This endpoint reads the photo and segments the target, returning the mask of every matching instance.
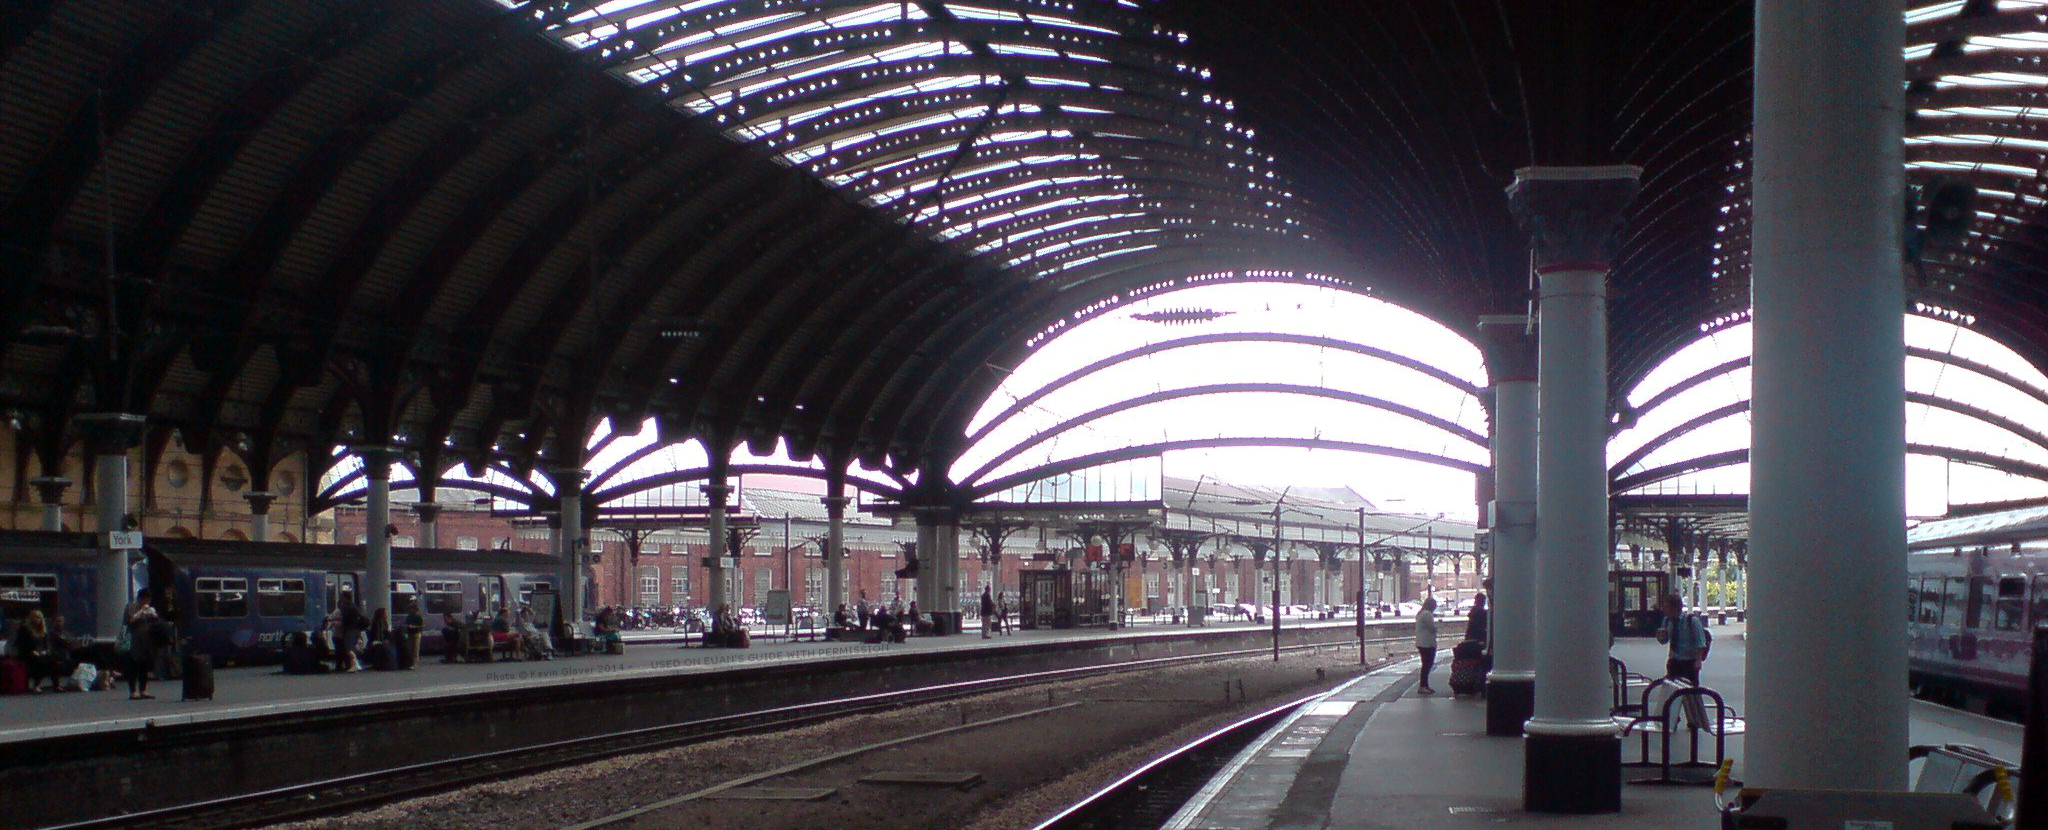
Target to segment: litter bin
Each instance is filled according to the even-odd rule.
[[[1192,606],[1187,609],[1188,617],[1188,622],[1190,626],[1205,626],[1209,610],[1206,606]]]
[[[952,612],[934,612],[931,615],[934,636],[944,636],[957,634],[962,631],[963,612],[954,611]]]

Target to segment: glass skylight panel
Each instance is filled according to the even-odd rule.
[[[1944,2],[1908,9],[1905,14],[1905,22],[1909,25],[1924,23],[1952,17],[1959,13],[1965,5],[1964,0],[1951,0]]]
[[[1283,190],[1266,185],[1272,161],[1248,146],[1252,131],[1227,121],[1230,102],[1205,88],[1208,71],[1190,62],[1180,48],[1187,37],[1145,17],[1144,4],[1096,2],[1053,4],[947,2],[951,17],[972,25],[948,28],[933,24],[923,5],[900,2],[606,0],[550,30],[564,46],[594,51],[624,81],[652,85],[680,111],[708,117],[732,139],[760,144],[786,163],[881,207],[941,238],[959,237],[982,253],[1016,252],[1030,239],[1063,256],[1125,239],[1059,240],[1076,229],[1143,216],[1166,204],[1147,182],[1159,166],[1191,169],[1214,189],[1186,208],[1218,219],[1161,218],[1181,238],[1198,238],[1208,229],[1260,229],[1291,237]],[[1120,114],[1158,125],[1165,136],[1096,132],[1089,141],[1119,145],[1112,156],[1065,149],[1076,138],[1064,122]],[[1071,90],[1087,104],[1040,109]],[[1032,177],[1029,167],[1056,166],[1073,175]],[[1144,209],[1094,212],[1097,203],[1145,205]],[[1181,79],[1162,89],[1155,79],[1162,70]],[[1002,88],[1013,81],[1025,87],[1025,97]],[[1992,39],[1986,48],[2025,48]],[[969,73],[953,69],[948,59],[975,67]],[[1114,253],[1090,251],[1085,263]]]

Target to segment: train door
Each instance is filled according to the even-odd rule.
[[[153,549],[145,548],[141,565],[143,573],[143,587],[148,590],[152,604],[164,619],[179,623],[187,622],[178,616],[175,563],[167,556]],[[134,598],[124,596],[124,601]],[[131,567],[131,580],[134,571]]]
[[[496,575],[484,574],[479,576],[477,596],[480,604],[481,616],[486,619],[491,618],[503,604],[505,592],[503,578]]]
[[[342,572],[330,572],[325,574],[324,582],[325,592],[325,610],[331,614],[343,601],[354,602],[359,595],[357,577],[354,573]]]

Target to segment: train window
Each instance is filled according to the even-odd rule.
[[[462,587],[460,582],[428,580],[425,584],[425,604],[426,612],[433,615],[446,614],[458,614],[462,612]]]
[[[2032,578],[2032,613],[2033,624],[2038,626],[2048,622],[2048,575],[2037,575]]]
[[[391,581],[391,605],[393,617],[419,611],[420,605],[418,583],[413,581]]]
[[[1943,580],[1943,613],[1940,622],[1944,627],[1954,629],[1963,625],[1967,609],[1967,580],[1962,577],[1954,577]]]
[[[1968,582],[1967,628],[1984,628],[1986,608],[1990,603],[1994,581],[1991,577],[1972,577]]]
[[[307,593],[305,579],[279,579],[258,579],[258,615],[265,617],[296,617],[305,615],[307,604]]]
[[[482,577],[479,584],[481,608],[487,615],[493,613],[503,605],[503,590],[501,577],[487,575]]]
[[[195,580],[196,615],[200,618],[238,618],[248,616],[247,580],[243,578],[200,578]]]
[[[0,574],[0,618],[13,620],[25,618],[30,611],[42,609],[47,613],[54,609],[55,595],[58,589],[58,577],[54,574]]]
[[[2016,576],[2010,576],[1999,579],[1993,622],[1995,629],[2003,631],[2018,631],[2022,627],[2025,609],[2024,602],[2025,578]]]
[[[519,600],[521,604],[530,604],[535,591],[548,592],[553,590],[552,582],[544,581],[522,583],[519,589]]]
[[[354,601],[356,578],[354,574],[344,573],[327,573],[324,578],[326,611],[333,612],[343,600]]]
[[[1921,579],[1919,595],[1919,609],[1917,622],[1926,625],[1939,625],[1941,618],[1941,589],[1942,579],[1938,577],[1930,577]]]

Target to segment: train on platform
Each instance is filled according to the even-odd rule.
[[[218,666],[278,662],[286,638],[293,632],[313,633],[343,598],[357,596],[366,576],[364,546],[182,539],[150,539],[138,556],[130,556],[130,583],[136,591],[147,590],[188,651],[210,655]],[[418,609],[428,620],[422,646],[428,653],[439,649],[440,614],[461,615],[498,608],[510,591],[524,601],[555,590],[560,564],[552,555],[504,550],[470,551],[396,548],[392,554],[392,602],[395,618]],[[91,534],[0,530],[0,620],[19,621],[32,609],[63,618],[67,637],[90,638],[98,611],[99,538]]]
[[[1909,566],[1907,597],[1910,674],[1915,694],[1940,702],[2014,717],[2023,712],[2032,652],[2031,631],[2048,622],[2048,506],[1923,522],[1908,532]]]

